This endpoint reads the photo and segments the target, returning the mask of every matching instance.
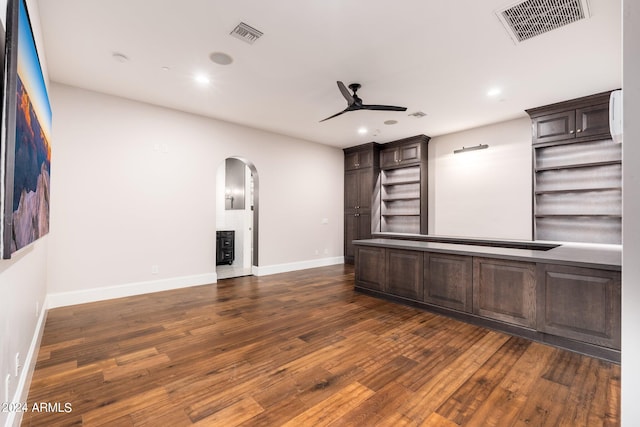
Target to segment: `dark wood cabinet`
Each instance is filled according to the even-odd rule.
[[[536,325],[536,271],[535,264],[508,260],[481,258],[474,258],[473,275],[473,313],[485,317],[534,329]]]
[[[345,152],[345,170],[352,170],[356,169],[372,167],[373,165],[374,151],[367,149],[368,150],[361,151]]]
[[[366,169],[351,170],[345,171],[345,210],[355,212],[359,210],[371,210],[372,189],[374,178],[372,168],[364,168]]]
[[[235,245],[234,241],[235,237],[235,233],[232,229],[228,231],[216,231],[216,265],[227,264],[231,265],[233,263],[235,255]]]
[[[423,254],[417,251],[386,249],[386,271],[387,275],[386,286],[386,290],[389,294],[419,301],[423,300]]]
[[[371,211],[376,182],[379,172],[379,145],[375,143],[370,143],[350,148],[344,149],[345,163],[344,190],[344,237],[344,254],[346,263],[354,263],[355,251],[352,242],[353,240],[370,238],[372,231],[372,222]]]
[[[616,349],[620,349],[621,339],[621,281],[619,272],[549,264],[537,264],[537,289],[538,327],[541,331],[559,336]]]
[[[359,287],[380,291],[385,291],[386,287],[386,252],[384,248],[368,247],[357,247],[355,253],[355,280]]]
[[[378,242],[358,242],[355,246],[355,289],[392,300],[422,307],[460,319],[595,356],[615,361],[620,360],[621,303],[621,286],[620,271],[613,270],[596,268],[563,264],[551,264],[547,262],[519,260],[443,252],[429,248],[417,248],[414,241],[405,246],[382,239]]]
[[[533,144],[551,143],[560,141],[569,142],[610,138],[609,123],[609,92],[603,93],[545,106],[526,110],[532,120],[532,128]]]
[[[422,145],[420,140],[416,141],[412,140],[416,137],[406,140],[396,141],[393,143],[385,144],[386,148],[382,149],[380,153],[380,167],[384,169],[402,167],[419,164],[421,160]]]
[[[433,304],[465,312],[472,313],[472,289],[473,266],[472,257],[468,256],[433,253],[424,253],[424,301]]]

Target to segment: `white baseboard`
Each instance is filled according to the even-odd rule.
[[[340,256],[341,257],[336,257],[317,259],[305,261],[291,263],[271,265],[269,266],[252,266],[252,272],[254,276],[262,276],[293,271],[339,264],[344,264],[344,257]]]
[[[86,303],[156,292],[207,284],[216,283],[217,279],[216,273],[208,273],[199,275],[187,276],[151,281],[140,282],[121,285],[68,292],[52,293],[47,294],[46,303],[47,308],[53,308]]]
[[[36,365],[38,352],[43,334],[47,313],[46,301],[40,312],[34,333],[19,377],[15,393],[12,402],[20,403],[27,402],[30,384]],[[20,426],[22,419],[22,412],[10,412],[6,420],[6,427],[16,427]]]

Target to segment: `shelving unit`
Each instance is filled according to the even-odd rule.
[[[621,244],[622,200],[622,164],[621,145],[613,142],[609,132],[609,103],[610,91],[528,110],[532,123],[533,165],[533,238],[537,240],[615,244]]]
[[[393,169],[383,170],[381,174],[381,232],[390,232],[420,233],[421,196],[420,165]]]
[[[622,184],[621,146],[608,139],[554,145],[534,146],[534,237],[538,240],[548,240],[576,242],[621,244],[622,198]]]

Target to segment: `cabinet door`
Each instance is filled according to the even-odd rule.
[[[575,109],[563,112],[537,117],[532,120],[533,132],[533,144],[570,139],[575,138]]]
[[[455,255],[431,253],[425,253],[424,258],[424,301],[430,303],[457,310],[472,313],[472,284],[473,266],[472,257]]]
[[[358,171],[358,194],[357,198],[356,209],[361,210],[371,210],[371,200],[373,192],[373,172],[372,168],[366,168]]]
[[[368,150],[366,151],[358,151],[346,154],[345,155],[345,169],[350,170],[369,167],[373,167],[373,150]]]
[[[615,349],[620,349],[621,337],[621,288],[620,273],[608,271],[556,265],[539,264],[537,268],[538,291],[538,328],[544,332]]]
[[[372,229],[371,220],[371,214],[363,212],[355,213],[356,217],[356,226],[357,232],[356,239],[370,239],[372,236],[371,227]]]
[[[371,206],[371,199],[373,191],[373,171],[371,168],[365,169],[345,171],[345,211],[370,210]]]
[[[398,148],[398,157],[399,163],[403,166],[414,163],[418,163],[420,160],[420,143],[413,143],[411,144],[403,145]]]
[[[387,249],[386,260],[387,282],[387,287],[386,291],[391,294],[415,300],[423,300],[423,253],[418,251]]]
[[[349,263],[353,263],[355,255],[355,249],[352,241],[358,239],[357,232],[358,234],[358,223],[357,218],[354,213],[346,213],[344,217],[344,225],[345,223],[344,232],[345,234],[344,239],[344,250],[345,262]]]
[[[356,206],[358,206],[359,196],[361,191],[360,184],[359,171],[355,170],[345,172],[345,203],[344,207],[346,212],[354,211]]]
[[[379,291],[385,291],[385,285],[386,276],[385,265],[385,249],[381,248],[361,246],[357,246],[355,250],[356,255],[355,270],[355,280],[356,286],[367,288]]]
[[[494,259],[474,258],[473,285],[473,313],[490,318],[518,325],[532,328],[536,327],[536,284],[535,280],[536,270],[535,264],[531,263]]]
[[[380,167],[385,168],[396,167],[399,161],[398,154],[399,154],[397,148],[388,148],[380,151]]]
[[[576,110],[576,137],[584,136],[603,135],[603,138],[610,138],[609,117],[609,104],[598,104],[598,105],[582,108]]]

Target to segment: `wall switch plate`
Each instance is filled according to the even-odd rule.
[[[151,268],[151,273],[154,274],[158,274],[159,272],[159,266],[157,265],[152,265]]]
[[[327,224],[329,223],[329,219],[327,218],[322,218],[321,223],[322,224]]]

